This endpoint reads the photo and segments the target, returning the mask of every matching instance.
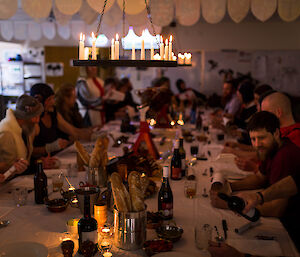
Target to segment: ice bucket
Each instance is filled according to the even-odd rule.
[[[76,189],[75,192],[78,200],[78,204],[81,212],[83,215],[84,211],[84,195],[90,195],[90,212],[92,216],[94,212],[94,204],[96,203],[100,193],[100,189],[97,187],[83,187],[79,189]]]
[[[146,210],[138,212],[120,212],[114,208],[114,244],[119,248],[126,250],[136,250],[142,248],[143,245],[146,239]]]

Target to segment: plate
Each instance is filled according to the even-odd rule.
[[[22,256],[23,257],[47,257],[48,255],[48,251],[47,247],[39,243],[33,242],[27,242],[23,241],[25,242],[16,242],[4,245],[5,246],[0,247],[0,256],[18,257]]]

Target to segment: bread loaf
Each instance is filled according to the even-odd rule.
[[[101,155],[102,143],[102,139],[99,137],[96,142],[93,150],[91,156],[89,163],[89,167],[92,168],[98,168],[101,163]]]
[[[90,160],[90,156],[89,154],[79,141],[75,141],[74,144],[75,147],[77,151],[85,165],[87,165],[88,167]]]
[[[142,174],[140,178],[141,189],[144,200],[145,198],[145,194],[149,185],[150,182],[148,177],[146,176],[148,175]]]
[[[132,210],[137,212],[145,209],[144,201],[143,200],[144,196],[141,188],[140,175],[140,173],[136,171],[131,171],[128,177],[129,189],[132,206]]]
[[[132,211],[131,202],[129,194],[126,188],[122,182],[122,178],[121,177],[118,173],[114,172],[111,176],[111,180],[112,190],[116,207],[118,211],[124,212],[128,212]]]

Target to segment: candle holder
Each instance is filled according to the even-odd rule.
[[[61,244],[61,249],[64,256],[65,257],[71,257],[73,256],[74,248],[74,242],[72,240],[68,239],[66,240],[64,240]]]
[[[111,250],[112,246],[112,241],[113,229],[108,225],[110,224],[105,224],[104,226],[100,228],[99,233],[100,237],[99,238],[98,247],[100,252],[101,251],[103,253],[109,252]]]

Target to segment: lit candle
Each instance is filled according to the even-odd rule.
[[[85,55],[84,54],[85,52],[84,47],[85,35],[82,33],[80,33],[79,49],[79,60],[84,60]]]
[[[170,36],[169,45],[169,60],[173,60],[172,57],[172,35]]]
[[[179,53],[178,56],[178,64],[183,65],[184,63],[185,56],[183,54]]]
[[[103,252],[103,257],[111,257],[112,255],[112,253],[110,252],[105,252],[104,254]]]
[[[157,53],[156,53],[153,58],[155,60],[160,60],[161,58],[159,54]]]
[[[87,60],[89,59],[89,47],[85,47],[84,50],[84,59]]]
[[[92,60],[96,60],[97,59],[96,52],[96,38],[94,33],[92,31]]]
[[[191,53],[186,53],[184,54],[185,60],[185,64],[186,64],[190,65],[191,63],[191,57],[192,57]]]
[[[151,53],[150,51],[151,60],[154,60],[154,51],[153,44],[151,41]]]
[[[168,45],[168,39],[166,39],[165,44],[165,53],[164,60],[168,60],[168,57],[169,52],[168,48],[169,50]]]
[[[118,60],[119,60],[119,36],[120,35],[116,34],[115,49],[115,59]]]
[[[142,33],[141,49],[141,60],[145,60],[145,53],[144,38],[144,30]]]
[[[160,51],[160,57],[162,61],[164,57],[164,48],[163,37],[161,36]]]
[[[111,44],[111,60],[114,60],[115,58],[115,50],[114,39],[112,39]]]
[[[174,55],[172,58],[173,61],[176,61],[177,59],[176,55],[175,57]]]
[[[135,54],[135,46],[133,41],[132,46],[132,55],[131,59],[134,60],[136,59]]]

